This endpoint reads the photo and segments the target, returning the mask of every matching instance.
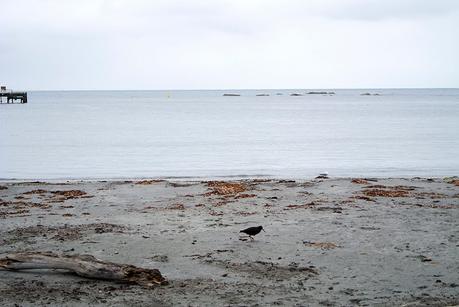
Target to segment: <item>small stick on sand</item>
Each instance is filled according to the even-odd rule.
[[[130,265],[113,263],[100,260],[90,255],[58,255],[54,253],[46,252],[27,252],[25,253],[19,253],[9,254],[4,258],[0,258],[0,268],[11,270],[49,269],[62,269],[71,271],[80,276],[93,279],[110,280],[123,282],[137,284],[147,287],[153,287],[157,285],[164,285],[168,282],[164,279],[159,270],[155,269],[149,269],[141,268]]]

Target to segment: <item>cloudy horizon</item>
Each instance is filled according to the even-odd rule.
[[[33,90],[92,89],[236,89],[259,88],[446,88],[459,87],[459,1],[396,0],[378,1],[374,0],[250,1],[164,1],[122,0],[114,1],[0,0],[3,13],[0,19],[0,83],[12,88]]]

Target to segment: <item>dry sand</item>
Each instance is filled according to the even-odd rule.
[[[304,181],[268,180],[243,180],[230,183],[151,180],[136,181],[0,182],[0,257],[16,251],[50,251],[71,254],[90,254],[105,260],[159,269],[170,282],[168,286],[146,289],[139,286],[86,279],[62,272],[22,272],[0,271],[0,306],[33,306],[37,305],[70,306],[80,305],[139,306],[187,305],[198,306],[245,305],[299,305],[304,306],[397,305],[414,306],[459,304],[459,187],[442,179],[413,178],[372,180],[330,179]],[[251,240],[240,240],[239,229],[262,224],[266,230]]]

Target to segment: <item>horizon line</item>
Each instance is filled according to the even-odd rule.
[[[31,91],[35,92],[44,91],[42,92],[49,91],[103,91],[248,91],[246,90],[254,91],[258,90],[260,91],[267,90],[271,91],[272,90],[409,90],[432,89],[459,89],[459,87],[366,87],[358,88],[360,87],[353,88],[349,87],[331,88],[327,88],[322,88],[214,88],[192,89],[87,89],[89,88],[83,89],[27,89],[24,91]]]

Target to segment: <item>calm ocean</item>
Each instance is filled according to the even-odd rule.
[[[375,90],[333,90],[337,95],[308,95],[293,97],[289,93],[304,93],[310,90],[236,90],[214,91],[43,91],[29,92],[29,104],[0,105],[0,178],[38,179],[85,178],[262,176],[309,178],[326,171],[332,176],[370,176],[383,177],[459,175],[459,89]],[[379,93],[381,96],[360,96],[363,92]],[[222,93],[238,93],[239,97],[223,97]],[[266,92],[269,96],[255,96]]]

